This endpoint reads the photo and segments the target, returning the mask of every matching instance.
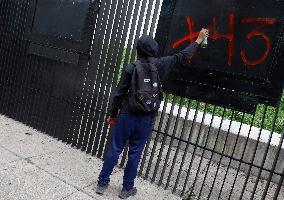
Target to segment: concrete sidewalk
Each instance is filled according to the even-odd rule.
[[[115,170],[109,190],[105,196],[98,196],[92,190],[102,164],[102,161],[84,153],[79,150],[74,149],[46,135],[13,120],[0,115],[0,200],[76,200],[89,200],[93,199],[98,200],[108,199],[106,200],[118,199],[118,194],[121,188],[121,182],[123,173],[119,168]],[[139,178],[136,182],[136,186],[139,190],[137,196],[128,199],[136,200],[153,199],[157,200],[164,199],[168,199],[175,200],[180,198],[152,184]]]

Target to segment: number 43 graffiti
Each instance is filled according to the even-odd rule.
[[[259,24],[250,32],[246,35],[246,39],[249,40],[253,39],[255,37],[259,37],[265,41],[265,45],[266,47],[264,52],[262,56],[258,60],[252,61],[247,58],[247,53],[242,49],[240,53],[243,61],[246,65],[251,66],[255,66],[260,64],[264,62],[268,56],[271,48],[271,42],[269,37],[265,33],[261,31],[264,27],[275,24],[277,19],[273,18],[243,18],[240,23],[247,24]],[[229,43],[228,48],[228,65],[231,66],[232,64],[232,59],[234,55],[234,45],[235,37],[234,32],[235,14],[231,13],[228,17],[229,30],[227,35],[222,34],[218,33],[217,28],[217,21],[216,17],[213,17],[212,22],[213,25],[211,30],[210,38],[214,41],[222,39],[226,39]],[[194,42],[200,32],[194,32],[194,28],[195,24],[194,20],[188,16],[186,18],[188,29],[189,34],[182,38],[176,41],[172,46],[173,48],[177,48],[183,43],[187,41]]]

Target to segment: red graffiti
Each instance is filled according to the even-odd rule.
[[[264,53],[259,60],[255,61],[248,61],[246,52],[242,50],[240,53],[243,61],[246,65],[253,66],[263,63],[266,59],[270,52],[271,44],[269,37],[264,33],[259,30],[266,26],[276,24],[276,19],[272,18],[246,18],[241,20],[241,23],[245,24],[254,23],[262,23],[258,26],[249,33],[247,35],[245,39],[250,40],[254,37],[260,37],[264,39],[266,43],[266,48]],[[228,17],[228,33],[224,34],[218,33],[217,26],[217,18],[214,16],[212,19],[212,28],[210,28],[211,33],[210,37],[213,41],[222,40],[228,40],[228,48],[227,52],[228,56],[228,65],[231,66],[233,57],[235,53],[234,42],[235,44],[235,36],[234,32],[235,24],[235,14],[231,13]],[[191,44],[197,38],[199,33],[194,29],[195,25],[195,21],[191,17],[187,16],[186,19],[188,30],[188,34],[182,38],[176,41],[172,46],[173,49],[178,48],[182,44],[188,40]]]
[[[235,14],[230,14],[229,17],[229,31],[227,35],[223,35],[218,33],[217,30],[217,21],[216,17],[213,17],[213,25],[212,34],[211,38],[216,41],[220,39],[227,39],[229,41],[228,52],[228,65],[231,66],[232,64],[232,60],[234,52],[234,37],[235,39],[234,32],[234,22]]]
[[[247,40],[249,40],[253,38],[254,37],[261,37],[265,40],[266,44],[266,49],[263,55],[259,60],[255,61],[249,61],[246,56],[246,52],[242,50],[241,52],[241,56],[244,63],[248,65],[253,66],[263,63],[265,61],[269,54],[271,46],[271,43],[269,38],[265,33],[258,31],[261,29],[266,26],[275,24],[276,23],[276,19],[266,18],[246,18],[241,20],[242,23],[262,23],[262,25],[260,25],[251,31],[246,37]]]
[[[188,29],[189,34],[186,36],[177,41],[173,44],[173,48],[176,48],[186,41],[190,40],[190,43],[193,43],[196,38],[198,37],[199,33],[200,32],[194,32],[194,27],[195,23],[193,19],[191,19],[188,15],[186,18]]]

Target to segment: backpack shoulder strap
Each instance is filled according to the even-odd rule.
[[[125,70],[126,70],[126,74],[127,72],[131,77],[131,82],[130,91],[132,95],[134,93],[135,95],[136,87],[137,83],[136,82],[137,75],[136,70],[137,70],[137,66],[139,66],[139,62],[138,64],[137,61],[133,63],[128,65],[127,66]]]

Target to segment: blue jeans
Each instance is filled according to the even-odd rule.
[[[134,187],[134,181],[137,175],[138,166],[146,143],[152,131],[153,118],[152,115],[143,115],[125,114],[121,114],[118,118],[117,122],[112,133],[111,143],[110,143],[107,155],[104,162],[102,170],[99,176],[98,183],[102,185],[107,185],[110,181],[110,176],[112,172],[115,165],[117,164],[119,156],[122,152],[128,140],[129,144],[128,161],[124,173],[123,184],[123,188],[129,190]]]

